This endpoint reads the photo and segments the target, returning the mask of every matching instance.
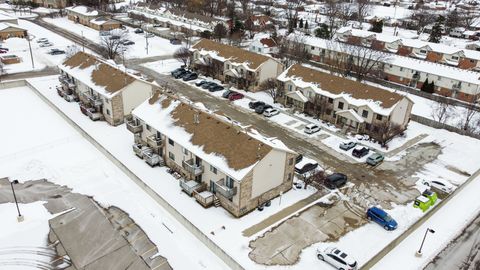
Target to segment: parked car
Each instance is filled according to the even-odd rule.
[[[281,112],[278,109],[274,108],[269,108],[265,110],[264,109],[263,115],[266,117],[271,117],[279,114]]]
[[[384,156],[380,154],[376,153],[374,153],[367,158],[366,163],[372,166],[375,166],[379,164],[384,160]]]
[[[54,45],[54,44],[49,42],[46,42],[42,43],[38,46],[41,47],[50,47]]]
[[[193,72],[191,73],[186,74],[183,78],[183,81],[189,81],[194,80],[198,78],[198,74]]]
[[[302,161],[303,157],[303,156],[304,155],[300,154],[296,156],[295,160],[295,164],[296,164]]]
[[[10,50],[8,48],[4,47],[0,47],[0,50],[3,50],[8,52]]]
[[[0,49],[0,53],[3,54],[3,53],[7,53],[9,51],[2,49]]]
[[[174,76],[178,73],[185,71],[185,69],[181,67],[176,69],[172,71],[171,70],[171,75]]]
[[[108,38],[111,40],[119,40],[120,38],[120,36],[118,35],[112,35]]]
[[[340,147],[340,149],[347,151],[353,148],[357,145],[357,143],[352,141],[348,141],[341,143],[339,147]]]
[[[143,29],[139,28],[137,28],[134,30],[134,34],[135,33],[139,34],[144,33]]]
[[[48,39],[46,38],[39,38],[41,39],[37,39],[37,43],[49,42],[48,41]]]
[[[327,188],[332,189],[338,188],[341,187],[347,183],[347,179],[348,180],[346,175],[341,173],[334,173],[326,177],[324,183]]]
[[[170,43],[174,45],[178,45],[181,44],[181,40],[180,39],[172,38],[171,40],[170,38]]]
[[[52,55],[56,55],[65,54],[66,52],[62,50],[56,49],[51,49],[48,53]]]
[[[446,193],[450,193],[453,191],[454,187],[453,185],[446,181],[445,180],[437,179],[438,180],[426,181],[422,181],[422,185],[423,184],[429,187],[433,187],[434,188],[442,191]]]
[[[213,86],[219,85],[214,82],[208,82],[204,84],[201,86],[203,89],[209,89],[211,87],[215,87]]]
[[[111,32],[109,31],[99,31],[99,35],[102,36],[107,36],[111,35]]]
[[[178,79],[182,78],[190,72],[186,70],[182,70],[182,71],[177,72],[172,76],[176,79]]]
[[[351,257],[345,253],[336,248],[332,247],[328,247],[322,250],[318,249],[317,250],[317,257],[318,259],[326,262],[333,266],[337,269],[350,270],[356,270],[357,268],[357,262]]]
[[[304,174],[313,170],[317,169],[319,163],[312,159],[302,157],[302,160],[301,160],[295,164],[295,172],[299,174]]]
[[[314,124],[309,124],[304,127],[304,132],[307,134],[313,134],[320,131],[321,128],[318,125]]]
[[[201,80],[194,83],[196,84],[194,85],[199,86],[203,86],[201,85],[205,84],[209,82],[206,80]]]
[[[231,94],[235,93],[234,91],[230,90],[226,90],[222,95],[223,98],[227,98],[228,99]]]
[[[255,108],[255,112],[258,114],[263,114],[264,111],[268,109],[273,108],[271,105],[266,104],[264,105],[258,106]]]
[[[382,226],[385,230],[394,230],[396,229],[398,225],[396,221],[387,213],[383,210],[379,208],[375,207],[372,207],[368,209],[366,214],[367,218],[368,219],[377,223]]]
[[[224,87],[220,85],[216,85],[214,87],[210,87],[208,90],[210,91],[208,92],[216,92],[224,90]]]
[[[248,105],[250,109],[255,109],[256,107],[265,105],[265,103],[261,101],[252,101],[251,103],[250,101]]]
[[[133,45],[136,43],[130,40],[126,40],[122,42],[122,44],[127,46],[132,45]]]
[[[243,98],[244,96],[243,94],[236,92],[234,93],[233,93],[228,97],[230,101],[238,100]]]
[[[364,146],[357,146],[352,152],[352,154],[354,157],[361,158],[368,154],[369,152],[369,148]]]

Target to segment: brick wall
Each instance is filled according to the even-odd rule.
[[[428,52],[427,53],[426,60],[432,62],[441,62],[442,58],[443,58],[443,54],[431,51],[430,51]]]
[[[470,59],[466,58],[461,58],[459,61],[458,67],[462,69],[468,69],[475,68],[477,65],[478,60],[474,60],[470,61]]]

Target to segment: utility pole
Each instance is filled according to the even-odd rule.
[[[30,55],[31,57],[32,69],[34,69],[34,62],[32,50],[31,45],[31,40],[35,37],[29,34],[27,36],[27,39],[29,47]]]
[[[20,222],[24,221],[24,217],[21,215],[18,204],[16,196],[13,185],[19,183],[18,180],[10,181],[9,177],[8,180],[10,183],[13,195],[17,210],[18,214],[17,219],[18,222]]]
[[[148,40],[148,34],[147,33],[149,32],[145,31],[145,35],[146,47],[146,53],[148,56],[148,45],[149,47]]]
[[[420,248],[419,249],[416,253],[417,258],[422,256],[422,248],[425,241],[426,237],[429,232],[433,234],[434,233],[436,232],[433,229],[427,228],[422,241],[421,244]]]

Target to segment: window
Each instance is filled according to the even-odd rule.
[[[366,128],[367,130],[371,130],[371,124],[367,123],[366,124]]]
[[[313,46],[311,46],[311,50],[315,50],[315,47]]]
[[[291,92],[292,90],[292,85],[289,84],[288,87],[288,91]]]
[[[400,71],[403,71],[403,67],[400,67]]]
[[[217,174],[217,168],[213,167],[215,166],[210,165],[210,170],[212,173]]]
[[[338,108],[341,109],[345,108],[344,107],[344,103],[343,102],[339,102],[338,104]]]
[[[234,181],[231,177],[227,176],[226,177],[226,181],[225,183],[228,188],[233,188],[234,186]]]
[[[458,56],[452,56],[451,59],[456,60],[460,59],[459,58]]]
[[[190,152],[185,148],[183,148],[183,154],[185,155],[189,155]]]
[[[151,127],[147,124],[146,125],[146,129],[149,131],[151,131]]]
[[[383,117],[382,115],[377,114],[376,117],[377,120],[382,121]]]
[[[428,51],[425,50],[420,50],[420,53],[424,54]]]
[[[110,111],[111,110],[107,109],[106,110],[107,115],[110,115]]]
[[[324,112],[328,115],[331,115],[332,111],[331,109],[326,109],[326,112]]]
[[[168,143],[172,146],[174,146],[174,141],[173,140],[169,138],[168,141]]]
[[[170,159],[174,161],[175,159],[175,157],[173,153],[169,152],[168,156],[169,156]]]
[[[226,66],[226,69],[230,69],[230,65],[228,63]]]
[[[292,174],[290,173],[289,172],[287,180],[290,181],[292,180]]]
[[[368,116],[368,111],[364,110],[362,112],[362,117],[367,118]]]
[[[333,103],[333,98],[328,98],[328,103]]]
[[[289,161],[289,165],[292,165],[293,163],[293,158],[290,158]]]

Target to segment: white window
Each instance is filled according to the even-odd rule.
[[[171,160],[175,160],[175,157],[173,153],[169,152],[169,154],[168,155]]]
[[[288,91],[291,92],[292,90],[292,86],[290,83],[288,86]]]
[[[457,56],[452,56],[451,58],[454,60],[458,60],[460,58]]]
[[[215,166],[210,165],[210,170],[212,173],[217,174],[217,168],[213,167]]]
[[[183,148],[183,154],[185,155],[189,155],[190,152],[185,148]]]

